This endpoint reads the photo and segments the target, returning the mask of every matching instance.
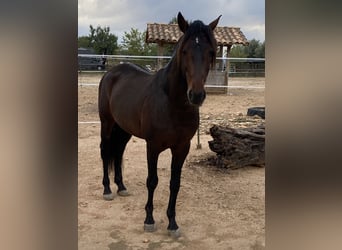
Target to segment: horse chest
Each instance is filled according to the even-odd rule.
[[[142,108],[141,126],[145,139],[150,140],[157,140],[168,146],[176,144],[179,142],[191,140],[198,127],[199,119],[199,109],[191,105],[184,105],[181,103],[175,103],[175,100],[169,98],[164,92],[160,91],[157,95],[152,95],[147,98]]]
[[[154,117],[153,121],[153,125],[148,128],[148,137],[152,138],[158,141],[166,147],[177,144],[182,142],[191,140],[196,131],[198,127],[198,114],[194,113],[189,113],[177,112],[175,113],[166,111],[161,115]]]
[[[178,127],[171,131],[170,134],[172,138],[174,138],[176,144],[177,144],[183,141],[187,141],[191,140],[191,139],[194,135],[197,129],[197,127],[193,126],[186,126],[182,127]]]

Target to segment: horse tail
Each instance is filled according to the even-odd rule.
[[[106,161],[107,165],[108,173],[110,176],[114,171],[114,153],[113,155],[114,145],[113,140],[114,134],[113,136],[114,131],[112,118],[110,112],[109,102],[109,98],[110,92],[108,91],[110,86],[111,81],[107,78],[110,73],[107,73],[103,75],[101,79],[99,84],[98,95],[98,110],[101,122],[101,153],[102,159]]]
[[[114,176],[114,159],[111,159],[108,167],[108,175],[112,175],[113,174]]]
[[[115,148],[114,141],[114,128],[113,126],[112,130],[109,142],[110,142],[110,147],[108,157],[109,157],[109,161],[108,172],[109,175],[113,174],[114,176],[114,159],[115,161],[114,152]]]
[[[108,158],[110,163],[109,164],[109,172],[114,171],[115,163],[119,165],[115,167],[121,168],[122,171],[124,168],[124,160],[123,158],[124,152],[126,145],[131,137],[131,134],[130,134],[126,132],[120,127],[117,124],[113,126],[111,133],[109,143],[110,141],[110,146]]]

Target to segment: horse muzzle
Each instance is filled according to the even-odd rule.
[[[206,97],[206,93],[205,90],[197,91],[195,91],[191,89],[187,91],[188,97],[188,98],[191,104],[195,105],[196,106],[201,106],[204,101]]]

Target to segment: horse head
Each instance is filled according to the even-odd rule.
[[[204,85],[210,68],[214,67],[215,63],[217,47],[216,39],[214,38],[213,31],[216,27],[221,16],[220,16],[208,25],[203,24],[203,22],[198,20],[189,24],[179,11],[177,19],[179,28],[184,34],[180,41],[177,53],[180,69],[182,74],[185,78],[187,83],[187,96],[190,103],[199,107],[203,102],[206,96]]]

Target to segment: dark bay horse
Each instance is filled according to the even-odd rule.
[[[104,75],[100,83],[98,101],[101,124],[101,156],[103,163],[103,173],[104,199],[113,200],[108,173],[108,168],[114,163],[115,176],[114,180],[118,187],[118,195],[128,195],[127,189],[123,183],[121,166],[123,154],[127,143],[133,135],[146,140],[147,150],[148,174],[146,183],[148,191],[148,199],[145,207],[146,217],[144,224],[145,231],[155,231],[155,222],[153,216],[153,199],[154,191],[158,183],[157,164],[159,154],[170,147],[172,155],[171,168],[170,193],[167,214],[169,221],[168,230],[171,235],[178,236],[179,232],[175,217],[176,200],[180,186],[181,170],[185,159],[189,151],[191,140],[199,126],[199,107],[203,102],[206,96],[204,85],[210,68],[215,64],[217,45],[213,32],[221,16],[208,25],[204,25],[202,21],[195,21],[189,24],[179,11],[177,19],[180,30],[184,33],[179,40],[172,58],[167,66],[152,74],[135,65],[127,63],[115,66]]]

